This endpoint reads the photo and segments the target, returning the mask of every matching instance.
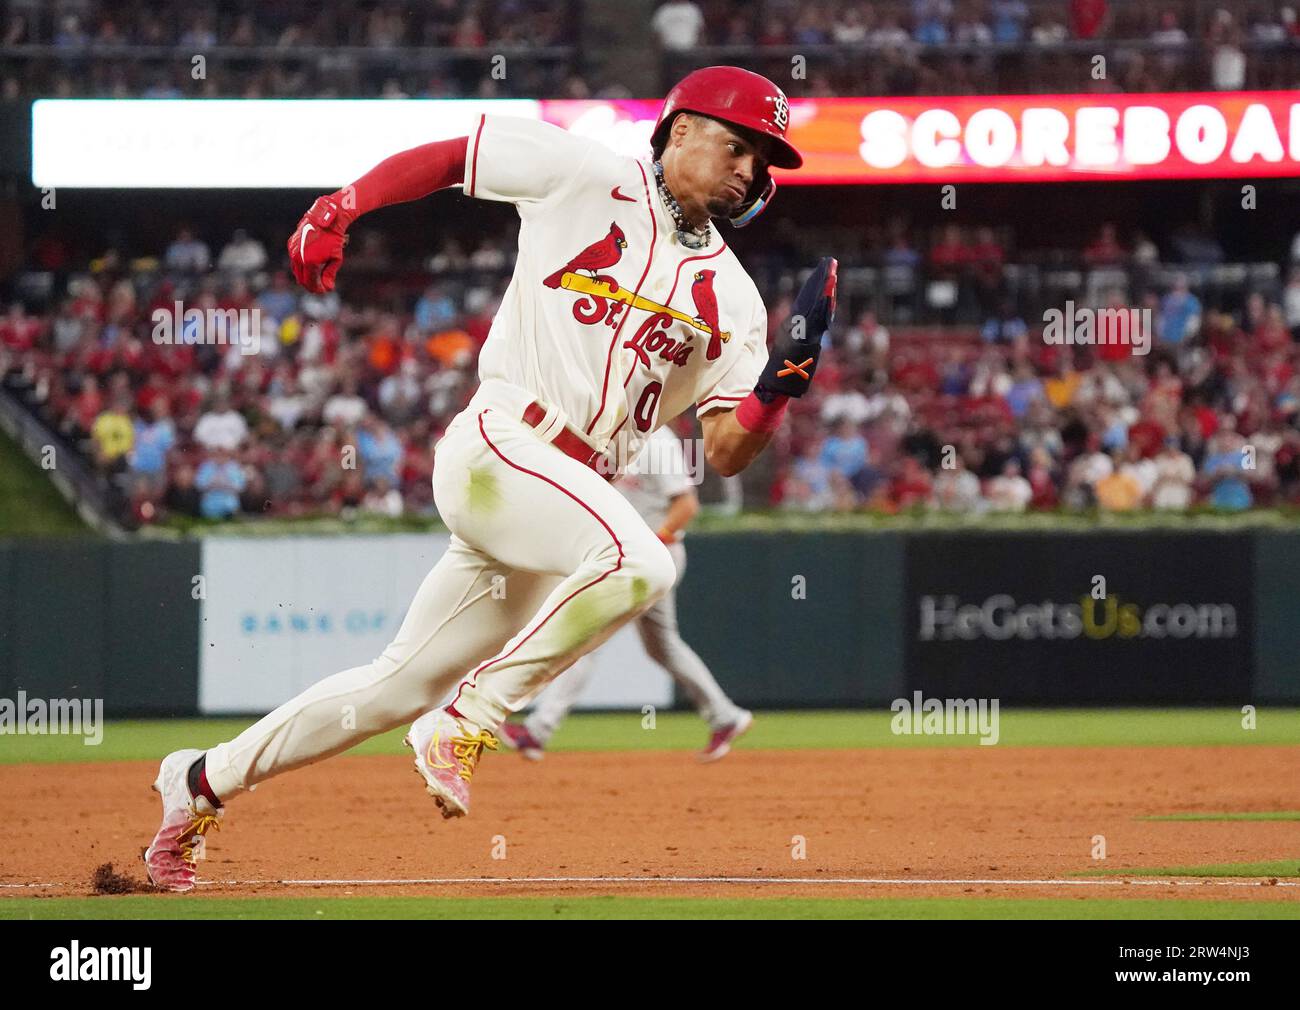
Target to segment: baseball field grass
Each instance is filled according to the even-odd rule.
[[[4,432],[0,430],[0,536],[13,537],[83,535],[88,531],[74,511],[63,499],[48,478]]]
[[[998,747],[1195,747],[1247,745],[1300,746],[1300,708],[1263,708],[1257,709],[1254,729],[1244,729],[1239,709],[1117,709],[1091,710],[1001,709]],[[100,744],[90,746],[77,736],[21,736],[0,734],[0,765],[20,763],[150,760],[182,747],[206,748],[236,735],[254,721],[252,717],[193,719],[108,721]],[[781,750],[800,749],[950,748],[981,746],[976,736],[896,735],[890,729],[890,712],[836,711],[765,712],[737,748]],[[701,723],[692,713],[658,712],[652,729],[645,727],[641,712],[579,713],[563,723],[547,749],[555,752],[690,751],[701,746]],[[348,753],[356,755],[400,755],[406,753],[401,743],[405,730],[400,728],[367,740]]]
[[[997,746],[981,746],[975,736],[895,736],[888,711],[760,713],[754,728],[726,761],[702,770],[689,759],[705,732],[693,714],[662,712],[648,729],[640,712],[577,714],[563,726],[541,765],[495,754],[481,807],[462,823],[440,825],[410,788],[400,729],[372,739],[340,758],[267,784],[230,808],[241,819],[217,837],[194,894],[94,893],[88,871],[105,855],[138,877],[138,835],[152,830],[147,784],[155,760],[174,748],[210,746],[249,725],[251,718],[109,721],[96,747],[75,736],[0,736],[0,850],[21,855],[37,869],[0,868],[0,919],[771,919],[1300,919],[1300,845],[1289,822],[1300,817],[1298,777],[1277,774],[1300,760],[1300,710],[1259,707],[1249,730],[1239,709],[1002,710]],[[41,800],[99,777],[132,809],[85,830],[95,854],[41,862]],[[330,863],[254,862],[248,832],[272,829],[296,840],[324,825],[359,846]],[[436,842],[425,863],[405,862],[356,864],[389,831],[369,802],[417,812],[412,829]],[[763,794],[791,767],[808,792],[794,822],[827,861],[791,862],[788,822],[769,823]],[[466,831],[508,834],[520,854],[508,864],[489,861]],[[587,817],[610,832],[580,853],[563,825],[566,819]],[[1103,860],[1086,855],[1094,824],[1116,850]],[[774,834],[786,862],[761,853]],[[630,849],[622,861],[609,855],[621,843]],[[624,822],[644,818],[641,836]],[[87,869],[78,885],[69,865]]]
[[[863,509],[849,512],[810,512],[775,509],[747,509],[739,515],[706,507],[693,526],[692,535],[746,532],[844,532],[991,531],[1053,534],[1064,530],[1077,532],[1167,530],[1232,531],[1294,528],[1300,518],[1300,509],[1293,506],[1230,511],[1201,506],[1182,511],[1107,512],[1096,509],[993,513],[944,512],[921,506],[896,514]],[[396,517],[365,515],[346,519],[322,515],[287,518],[263,518],[221,521],[174,517],[161,525],[146,528],[144,535],[153,539],[174,539],[182,537],[320,536],[347,533],[447,532],[440,520],[412,515]]]

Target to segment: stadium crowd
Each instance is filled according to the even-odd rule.
[[[803,96],[1030,93],[1090,91],[1113,92],[1294,87],[1300,76],[1300,28],[1294,4],[1248,0],[1167,0],[1157,3],[1132,3],[1119,0],[924,0],[798,4],[772,0],[757,5],[726,0],[670,0],[657,10],[654,24],[666,55],[664,79],[725,56],[729,51],[758,53],[760,67],[773,73],[788,72],[791,54],[814,50],[819,58],[808,62],[807,84],[791,92]],[[1094,74],[1093,53],[1110,61],[1101,76]]]
[[[252,98],[305,97],[586,97],[589,89],[580,72],[575,47],[578,21],[569,0],[434,0],[418,5],[357,0],[319,0],[311,4],[248,2],[197,6],[177,0],[5,0],[0,6],[0,98],[37,97],[229,97]],[[505,77],[484,72],[490,55],[505,52],[520,57]],[[203,76],[195,77],[192,56],[204,56]]]
[[[1042,312],[1025,312],[1002,281],[1008,266],[992,229],[948,227],[930,239],[897,226],[882,258],[906,246],[927,286],[947,284],[968,296],[983,325],[938,325],[942,311],[924,301],[917,325],[898,327],[878,290],[846,290],[811,395],[793,405],[789,422],[747,490],[747,505],[799,510],[942,510],[960,512],[1039,509],[1243,508],[1300,502],[1300,267],[1291,267],[1285,284],[1238,288],[1238,300],[1202,284],[1194,257],[1215,252],[1183,230],[1167,249],[1104,224],[1078,258],[1109,285],[1071,293],[1081,304],[1148,310],[1097,329],[1113,342],[1071,345],[1044,341]],[[339,291],[320,297],[299,290],[259,239],[239,230],[214,249],[187,229],[156,257],[128,260],[112,250],[87,264],[63,264],[48,304],[33,311],[16,301],[0,316],[0,381],[97,469],[126,522],[143,525],[176,516],[431,514],[432,446],[475,387],[477,354],[509,277],[514,237],[506,231],[467,251],[449,239],[415,272],[425,286],[407,296],[377,290],[392,265],[375,236],[361,236]],[[760,274],[773,331],[787,316],[799,264]],[[231,330],[214,339],[181,309],[231,310]],[[1149,354],[1132,353],[1142,334],[1121,329],[1129,324],[1149,330]],[[1183,273],[1153,273],[1159,260],[1181,260]]]
[[[5,0],[0,5],[0,101],[27,97],[523,97],[632,98],[619,73],[592,71],[599,62],[579,42],[585,0],[435,0],[415,6],[381,0],[323,0],[312,5],[240,2],[199,9],[180,0]],[[671,0],[656,6],[636,32],[659,42],[665,83],[707,63],[740,61],[785,83],[792,96],[1032,93],[1087,90],[1132,92],[1295,87],[1300,78],[1300,28],[1294,4],[1272,0],[1164,0],[1153,4],[1111,0],[850,0],[803,4],[787,0]],[[515,61],[505,78],[486,72],[488,57],[506,51]],[[806,78],[792,76],[790,56],[810,52]],[[206,55],[204,76],[193,76],[192,55]],[[1094,75],[1093,53],[1110,61],[1103,76]]]
[[[768,0],[755,4],[731,0],[667,0],[656,12],[655,26],[665,48],[680,50],[703,45],[780,46],[864,45],[887,47],[962,45],[1051,46],[1072,41],[1114,40],[1176,46],[1189,44],[1198,33],[1215,40],[1230,33],[1258,43],[1281,43],[1298,34],[1294,4],[1245,0],[1167,0],[1150,4],[1124,3],[1119,0],[887,0],[879,3],[853,2],[797,4],[784,0]]]

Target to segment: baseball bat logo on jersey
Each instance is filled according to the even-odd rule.
[[[721,354],[721,344],[730,340],[732,334],[719,326],[717,297],[713,289],[714,270],[700,270],[694,274],[691,289],[695,312],[692,316],[659,302],[624,289],[613,276],[599,272],[617,264],[628,244],[624,233],[616,222],[611,222],[606,236],[588,246],[541,282],[548,288],[578,292],[586,296],[574,302],[572,310],[574,318],[585,325],[604,323],[612,328],[618,325],[623,312],[629,308],[640,309],[650,314],[624,346],[634,351],[642,364],[650,368],[652,353],[679,366],[685,364],[693,348],[688,342],[695,335],[690,331],[680,340],[669,337],[666,332],[674,323],[681,323],[709,337],[707,359],[714,360]]]

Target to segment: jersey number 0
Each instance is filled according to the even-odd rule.
[[[634,413],[634,420],[639,431],[646,432],[650,430],[657,411],[659,398],[663,387],[660,381],[652,381],[646,386],[637,403]]]

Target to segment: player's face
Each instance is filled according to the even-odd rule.
[[[683,205],[692,204],[704,208],[711,217],[731,217],[740,209],[756,175],[766,164],[758,139],[718,121],[702,117],[693,117],[689,128],[683,132],[677,158],[677,180],[684,193],[675,194]]]

